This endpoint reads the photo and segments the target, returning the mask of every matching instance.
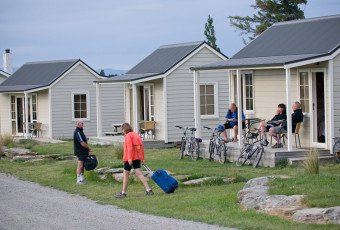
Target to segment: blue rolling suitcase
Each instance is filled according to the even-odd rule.
[[[152,172],[148,166],[146,165],[144,165],[145,169],[152,174],[152,179],[164,192],[169,193],[173,193],[178,187],[178,182],[173,177],[169,176],[165,170],[158,170],[152,173]]]

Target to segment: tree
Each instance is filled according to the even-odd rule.
[[[251,5],[254,9],[258,9],[259,11],[251,17],[249,16],[244,17],[238,16],[230,16],[228,17],[230,21],[231,25],[242,31],[241,32],[240,35],[247,35],[249,40],[247,41],[244,37],[242,41],[246,44],[250,41],[254,39],[263,32],[269,27],[273,24],[277,22],[287,21],[305,18],[304,13],[299,7],[300,4],[307,4],[307,0],[256,0],[256,5]]]
[[[99,74],[101,76],[105,77],[106,75],[105,76],[105,71],[102,69]]]
[[[218,51],[220,51],[221,50],[217,47],[216,42],[215,32],[213,24],[213,18],[210,17],[210,15],[208,15],[207,23],[205,23],[205,28],[204,35],[205,35],[207,39],[207,43],[217,50]]]

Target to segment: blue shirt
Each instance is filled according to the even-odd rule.
[[[230,118],[228,117],[228,113],[225,117],[225,118],[234,119],[238,119],[237,114],[237,109],[235,112],[231,112]],[[230,121],[228,122],[232,125],[236,125],[239,123],[237,122]],[[242,112],[242,120],[246,118],[245,117],[243,111]]]

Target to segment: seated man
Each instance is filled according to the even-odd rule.
[[[297,101],[293,103],[292,107],[293,111],[292,116],[292,130],[293,134],[295,132],[296,124],[300,122],[303,122],[303,114],[301,108],[301,104]],[[280,144],[279,136],[278,134],[285,132],[287,132],[287,122],[285,121],[279,126],[274,127],[270,128],[269,132],[273,135],[274,139],[278,142],[276,144],[271,147],[273,148],[281,148],[282,146],[281,142]]]
[[[234,131],[234,137],[233,142],[237,142],[238,126],[238,122],[237,117],[238,119],[238,113],[237,108],[235,103],[231,103],[230,108],[225,118],[226,118],[226,122],[224,125],[225,129],[222,133],[224,136],[226,141],[224,142],[228,142],[229,141],[227,137],[226,129],[231,129],[231,127]],[[242,127],[244,130],[245,126],[245,120],[244,122],[245,117],[242,110]]]

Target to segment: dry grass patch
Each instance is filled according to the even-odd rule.
[[[307,174],[318,174],[319,172],[319,154],[318,150],[313,150],[315,151],[312,151],[307,154],[307,158],[302,164],[302,165],[305,170]]]

